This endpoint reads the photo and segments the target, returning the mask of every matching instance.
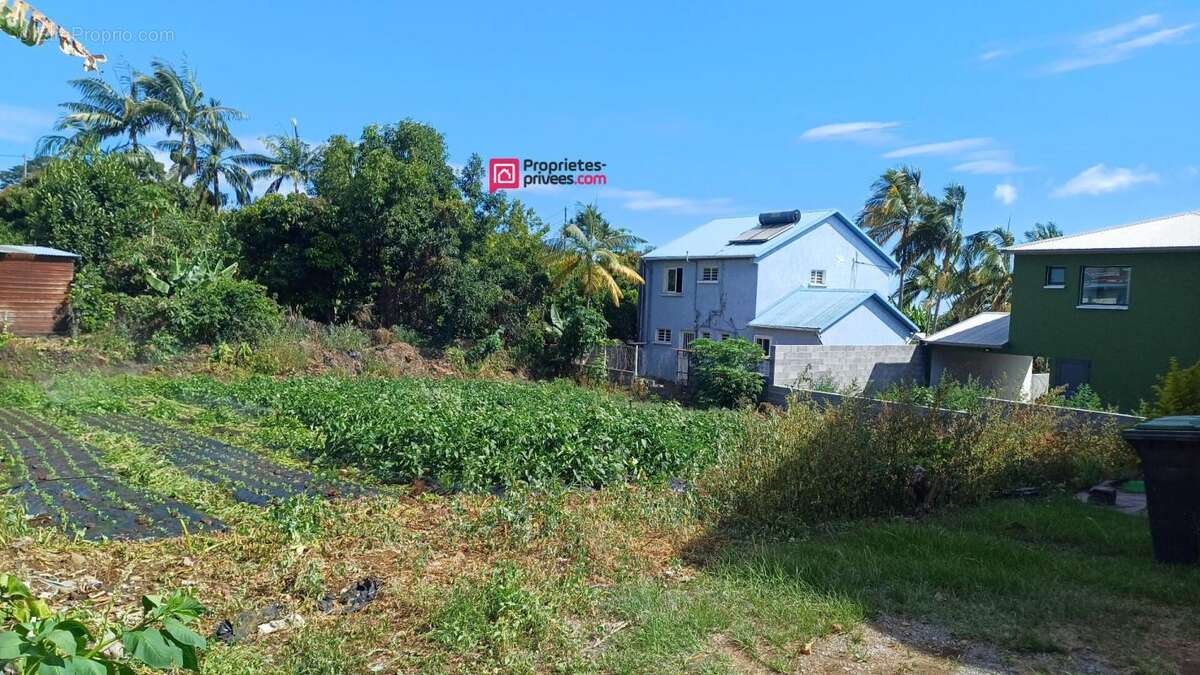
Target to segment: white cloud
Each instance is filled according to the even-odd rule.
[[[952,170],[978,175],[995,175],[1015,173],[1024,170],[1010,160],[984,159],[979,160],[970,160],[954,166]]]
[[[1086,34],[1079,39],[1079,43],[1086,46],[1096,46],[1110,43],[1142,30],[1153,28],[1161,24],[1161,16],[1157,14],[1149,14],[1140,16],[1134,19]]]
[[[807,130],[800,137],[801,141],[845,140],[849,141],[879,143],[886,142],[892,138],[889,130],[900,126],[900,122],[862,121],[830,124],[815,127]]]
[[[1016,187],[1010,184],[1004,183],[996,186],[993,193],[994,198],[1005,205],[1012,205],[1017,199],[1018,194]]]
[[[905,147],[890,151],[883,155],[887,158],[899,158],[923,155],[940,155],[955,154],[985,146],[991,143],[993,139],[982,137],[968,138]]]
[[[1085,35],[1080,40],[1081,47],[1073,54],[1049,64],[1043,71],[1050,74],[1064,73],[1124,61],[1135,55],[1138,51],[1175,42],[1195,29],[1196,24],[1185,24],[1146,33],[1127,39],[1123,39],[1139,31],[1157,25],[1159,21],[1158,15],[1147,15],[1124,23]]]
[[[990,149],[969,153],[964,161],[954,166],[952,170],[979,175],[989,175],[1010,174],[1026,171],[1026,167],[1018,165],[1013,159],[1010,151],[1001,149]]]
[[[43,135],[50,134],[53,130],[53,125],[56,118],[54,114],[30,108],[9,105],[0,103],[0,140],[16,143],[26,143],[34,141]]]
[[[984,52],[979,56],[979,60],[986,62],[1008,57],[1016,53],[1016,49],[1004,48],[996,48]]]
[[[601,191],[601,196],[611,196],[621,201],[621,207],[635,211],[660,211],[681,214],[704,214],[727,210],[733,201],[727,198],[706,198],[702,199],[682,197],[665,196],[650,190],[627,190],[611,188]]]
[[[1134,169],[1118,167],[1109,168],[1104,164],[1098,164],[1084,170],[1053,191],[1053,196],[1062,197],[1081,195],[1097,195],[1127,189],[1138,184],[1155,182],[1159,179],[1156,173],[1142,169]]]

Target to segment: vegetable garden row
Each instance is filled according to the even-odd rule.
[[[145,539],[177,536],[185,532],[224,530],[223,522],[182,502],[132,487],[101,460],[99,450],[73,439],[27,412],[0,408],[0,468],[8,479],[8,491],[18,494],[28,516],[36,523],[53,525],[86,539]],[[369,490],[345,482],[320,480],[309,473],[286,468],[248,451],[132,416],[85,416],[86,423],[111,432],[130,435],[144,445],[160,450],[164,458],[185,474],[228,490],[235,500],[260,506],[301,493],[328,497],[364,495]]]
[[[140,418],[121,415],[104,417],[92,416],[83,418],[86,423],[112,432],[132,435],[143,445],[161,450],[167,460],[189,476],[227,488],[236,500],[255,505],[268,505],[272,499],[281,499],[300,494],[321,495],[329,497],[344,496],[360,496],[367,491],[350,483],[323,481],[306,472],[289,469],[267,460],[256,454],[213,439],[196,436],[186,432],[161,426]]]
[[[565,382],[537,383],[442,379],[347,379],[328,377],[303,377],[284,380],[260,377],[226,383],[205,376],[159,382],[157,393],[184,401],[233,402],[237,407],[269,410],[320,432],[321,446],[313,449],[325,460],[361,467],[388,482],[432,480],[444,486],[473,490],[524,483],[555,482],[579,486],[598,486],[640,478],[685,476],[710,463],[723,448],[731,447],[745,430],[746,419],[736,411],[689,411],[676,404],[646,403]]]
[[[88,539],[137,539],[176,536],[182,533],[184,525],[191,531],[222,529],[224,525],[216,519],[176,500],[163,498],[127,486],[99,461],[98,450],[74,440],[36,418],[22,411],[0,410],[0,441],[5,445],[11,490],[20,493],[28,516],[53,523],[69,532],[76,533]]]

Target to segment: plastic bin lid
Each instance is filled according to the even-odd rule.
[[[1142,422],[1124,432],[1126,439],[1151,438],[1174,438],[1200,441],[1200,416],[1169,416]]]

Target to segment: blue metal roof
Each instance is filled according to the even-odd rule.
[[[915,332],[919,328],[897,308],[876,292],[869,290],[800,288],[792,292],[765,309],[748,324],[753,327],[790,329],[823,332],[863,304],[875,300]]]
[[[832,217],[838,217],[848,225],[850,230],[897,270],[899,265],[864,232],[836,210],[802,211],[800,220],[781,235],[762,243],[734,245],[729,242],[750,229],[759,227],[758,215],[713,220],[654,250],[644,256],[646,260],[692,258],[730,258],[747,257],[757,259],[797,239]]]
[[[29,245],[0,245],[0,254],[8,253],[34,255],[62,257],[79,258],[77,254],[48,247]]]

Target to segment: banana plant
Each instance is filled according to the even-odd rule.
[[[236,262],[226,266],[220,258],[211,258],[202,254],[186,264],[180,256],[176,255],[168,268],[161,273],[153,270],[147,270],[146,281],[153,290],[163,295],[169,295],[173,292],[219,279],[233,278],[237,268]]]

